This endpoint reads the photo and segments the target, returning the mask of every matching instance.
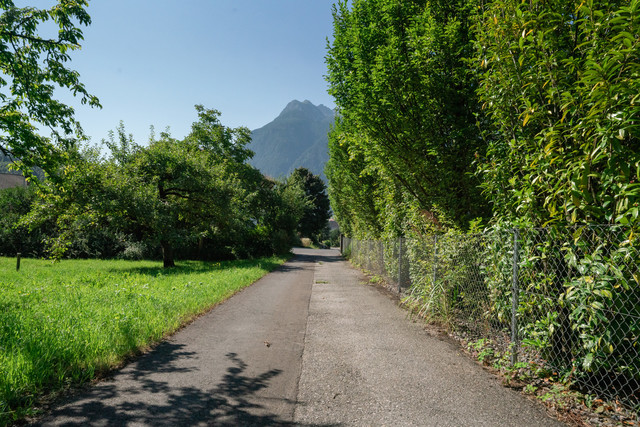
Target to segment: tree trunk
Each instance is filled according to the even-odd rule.
[[[173,249],[171,243],[167,241],[164,240],[160,242],[161,244],[163,255],[163,266],[164,268],[168,268],[175,267],[174,257],[173,253]]]

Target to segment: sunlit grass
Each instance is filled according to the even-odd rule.
[[[134,261],[68,260],[54,264],[44,260],[23,259],[19,273],[15,271],[16,259],[0,258],[0,426],[30,415],[38,398],[47,393],[62,389],[69,385],[88,381],[120,364],[126,357],[136,353],[178,329],[181,325],[250,284],[283,262],[284,258],[273,257],[255,260],[215,263],[183,261],[174,269],[164,270],[158,262]]]

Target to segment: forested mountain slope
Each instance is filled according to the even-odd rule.
[[[327,134],[334,121],[335,112],[323,105],[316,106],[307,100],[303,102],[295,100],[289,103],[276,119],[262,127],[252,131],[252,141],[249,148],[256,153],[250,163],[263,173],[275,178],[287,176],[297,167],[303,167],[320,176],[325,180],[324,167],[328,159],[328,141]]]

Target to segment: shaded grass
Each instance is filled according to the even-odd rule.
[[[193,261],[182,261],[176,268],[164,270],[159,262],[145,261],[66,260],[55,264],[44,260],[23,259],[20,272],[15,272],[15,259],[0,257],[0,426],[32,415],[34,405],[43,395],[91,380],[120,365],[125,360],[175,331],[182,325],[255,281],[284,262],[283,256],[260,259],[214,263]]]

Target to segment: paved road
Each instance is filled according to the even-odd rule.
[[[106,381],[61,405],[39,424],[44,426],[107,425],[147,426],[178,425],[328,425],[505,426],[546,426],[561,425],[546,416],[543,410],[515,392],[501,387],[496,379],[458,351],[455,345],[430,336],[418,324],[412,323],[390,298],[364,282],[364,278],[341,259],[336,250],[310,250],[300,249],[294,259],[216,308]]]

